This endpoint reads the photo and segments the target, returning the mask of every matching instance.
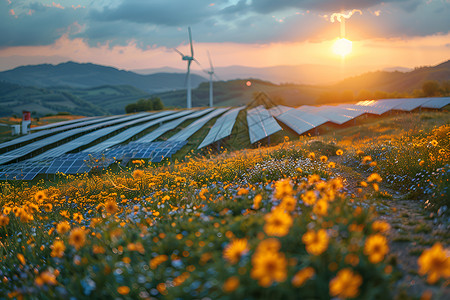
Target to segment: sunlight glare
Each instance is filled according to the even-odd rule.
[[[333,53],[334,53],[343,57],[351,53],[352,49],[352,43],[350,40],[343,38],[339,38],[341,39],[337,39],[335,43],[333,44],[332,49]]]

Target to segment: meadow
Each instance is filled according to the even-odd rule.
[[[376,119],[314,137],[304,136],[294,140],[288,136],[277,146],[232,151],[192,153],[183,159],[154,164],[136,159],[129,167],[117,166],[114,170],[77,176],[60,176],[56,181],[18,182],[0,182],[0,297],[18,299],[164,299],[443,299],[449,296],[450,271],[449,240],[450,115],[445,111],[394,115]],[[405,217],[423,241],[397,239],[402,225],[396,217],[399,203],[410,203]],[[413,244],[415,250],[400,258],[399,249]]]

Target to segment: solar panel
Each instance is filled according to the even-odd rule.
[[[369,100],[361,101],[356,104],[356,106],[359,106],[361,110],[365,111],[365,112],[379,115],[383,114],[391,110],[397,105],[399,104],[398,99],[384,99],[382,100]]]
[[[300,135],[306,132],[327,122],[329,120],[319,115],[303,111],[297,109],[293,109],[285,112],[285,113],[278,116],[275,118],[285,124],[293,130]]]
[[[68,131],[62,132],[26,145],[22,147],[15,149],[0,155],[0,164],[4,164],[17,159],[34,152],[49,145],[59,142],[76,135],[102,127],[120,123],[134,119],[140,118],[152,114],[146,113],[142,113],[123,117],[118,119],[114,119],[109,121],[85,127],[77,128]]]
[[[208,108],[208,109],[201,110],[178,119],[174,120],[163,125],[156,129],[150,133],[139,139],[136,142],[148,143],[153,141],[165,133],[169,131],[174,129],[185,121],[189,119],[196,118],[201,116],[215,109],[211,108]]]
[[[81,127],[97,123],[103,123],[124,116],[122,115],[116,115],[118,116],[103,117],[99,119],[95,119],[81,122],[76,124],[72,124],[56,128],[41,131],[32,133],[22,136],[10,141],[0,144],[0,149],[2,149],[13,146],[36,139],[47,136],[56,134],[56,133],[68,130],[75,128]]]
[[[198,149],[202,148],[229,136],[231,133],[239,113],[245,107],[238,107],[226,112],[223,116],[219,117],[213,126],[208,133],[208,134],[199,146]]]
[[[48,129],[58,127],[65,125],[73,124],[75,123],[84,122],[89,120],[101,118],[98,116],[94,117],[87,117],[76,119],[59,122],[49,124],[40,126],[32,127],[31,126],[30,130],[33,131]]]
[[[206,115],[190,124],[185,128],[179,132],[168,139],[168,141],[185,141],[189,139],[193,134],[199,130],[209,121],[215,117],[223,113],[229,109],[230,108],[219,108],[215,110]]]
[[[45,161],[35,162],[34,163],[28,162],[23,162],[6,165],[1,167],[0,174],[0,180],[31,180],[35,178],[38,174],[43,172],[48,167],[49,163]]]
[[[448,105],[450,105],[450,97],[442,97],[440,98],[428,98],[429,101],[428,101],[421,105],[421,107],[427,108],[440,109]]]
[[[63,173],[64,174],[77,174],[91,171],[94,168],[106,168],[115,161],[114,159],[105,157],[100,154],[95,155],[91,155],[84,153],[76,153],[74,154],[67,154],[52,160],[47,168],[44,173],[51,174]]]
[[[252,144],[281,130],[283,130],[276,121],[264,107],[261,105],[247,111],[247,119],[249,131],[250,140]]]
[[[93,131],[82,136],[57,147],[51,149],[45,152],[30,159],[35,161],[44,159],[49,158],[57,157],[77,149],[81,147],[89,144],[100,138],[112,133],[122,128],[150,120],[155,118],[154,114],[142,114],[137,117],[131,118],[132,120],[127,122],[112,126]]]

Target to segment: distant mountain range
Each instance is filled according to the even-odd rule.
[[[214,69],[218,79],[224,81],[229,80],[253,78],[272,82],[278,84],[288,83],[321,85],[326,84],[334,84],[342,79],[342,72],[340,67],[312,64],[303,64],[305,65],[285,66],[261,67],[259,68],[255,67],[239,66],[215,67]],[[167,67],[162,68],[146,69],[137,69],[131,71],[141,74],[153,74],[162,72],[175,73],[184,73],[185,69],[180,69]],[[345,73],[345,77],[353,76],[361,74],[366,70],[371,70],[366,66],[355,66],[353,67],[347,67]],[[380,70],[384,71],[392,72],[396,71],[405,72],[411,71],[411,69],[402,67],[391,67]],[[201,70],[197,70],[193,69],[192,72],[202,76],[208,76]],[[375,68],[373,71],[377,71]]]
[[[157,73],[144,75],[109,67],[92,64],[68,62],[57,65],[46,64],[20,67],[0,73],[0,116],[20,114],[22,110],[34,111],[36,116],[66,111],[74,114],[93,115],[123,113],[127,104],[155,95],[161,98],[165,106],[184,107],[186,101],[185,78],[184,72],[176,73],[177,69],[159,69]],[[417,68],[407,72],[400,72],[401,68],[395,68],[395,71],[377,71],[351,77],[341,81],[325,85],[299,84],[292,83],[302,76],[299,67],[305,72],[306,66],[259,68],[229,67],[215,69],[222,80],[226,70],[229,74],[240,72],[242,79],[214,82],[214,100],[216,105],[230,106],[246,104],[251,101],[255,92],[265,92],[272,98],[292,106],[315,103],[321,94],[328,92],[352,91],[356,95],[360,90],[394,92],[411,92],[416,89],[421,89],[423,82],[430,80],[444,81],[450,79],[450,60],[435,66]],[[193,106],[206,106],[208,102],[209,85],[204,77],[194,74],[192,77],[193,87]],[[309,71],[310,80],[320,75],[326,79],[331,68],[317,66]],[[262,79],[269,75],[280,79],[285,84],[277,84]],[[298,76],[286,75],[298,69]],[[247,81],[251,81],[251,86],[247,86]]]
[[[56,65],[46,64],[18,67],[11,70],[0,72],[0,80],[22,85],[44,87],[67,86],[78,88],[89,88],[106,85],[130,85],[149,93],[155,93],[170,90],[183,89],[185,86],[185,75],[177,73],[159,73],[147,75],[138,74],[130,71],[120,70],[115,68],[87,63],[66,62]],[[197,86],[207,79],[193,73],[191,80],[193,87]]]

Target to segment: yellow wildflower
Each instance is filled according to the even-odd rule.
[[[305,245],[307,252],[313,255],[319,255],[323,253],[328,248],[329,238],[327,233],[325,229],[321,229],[317,231],[309,230],[302,236],[302,240]]]
[[[239,262],[240,258],[249,251],[249,249],[247,239],[234,239],[233,241],[226,246],[223,252],[223,257],[228,261],[233,264]]]
[[[449,279],[450,277],[450,253],[449,249],[444,249],[442,245],[438,241],[430,249],[424,250],[418,260],[419,270],[419,274],[423,276],[423,275],[428,274],[427,281],[429,284],[433,284],[437,282],[440,278]]]
[[[345,268],[338,272],[336,277],[331,280],[329,284],[330,295],[333,297],[346,298],[353,298],[359,296],[359,288],[363,282],[361,275],[354,273],[351,269]]]
[[[315,270],[311,267],[306,267],[306,268],[299,270],[294,276],[292,280],[292,282],[293,286],[298,287],[302,286],[304,283],[315,275]]]
[[[378,263],[382,261],[389,250],[386,239],[383,235],[379,234],[375,234],[368,237],[366,240],[364,248],[364,254],[368,255],[369,257],[369,261],[374,264]]]

